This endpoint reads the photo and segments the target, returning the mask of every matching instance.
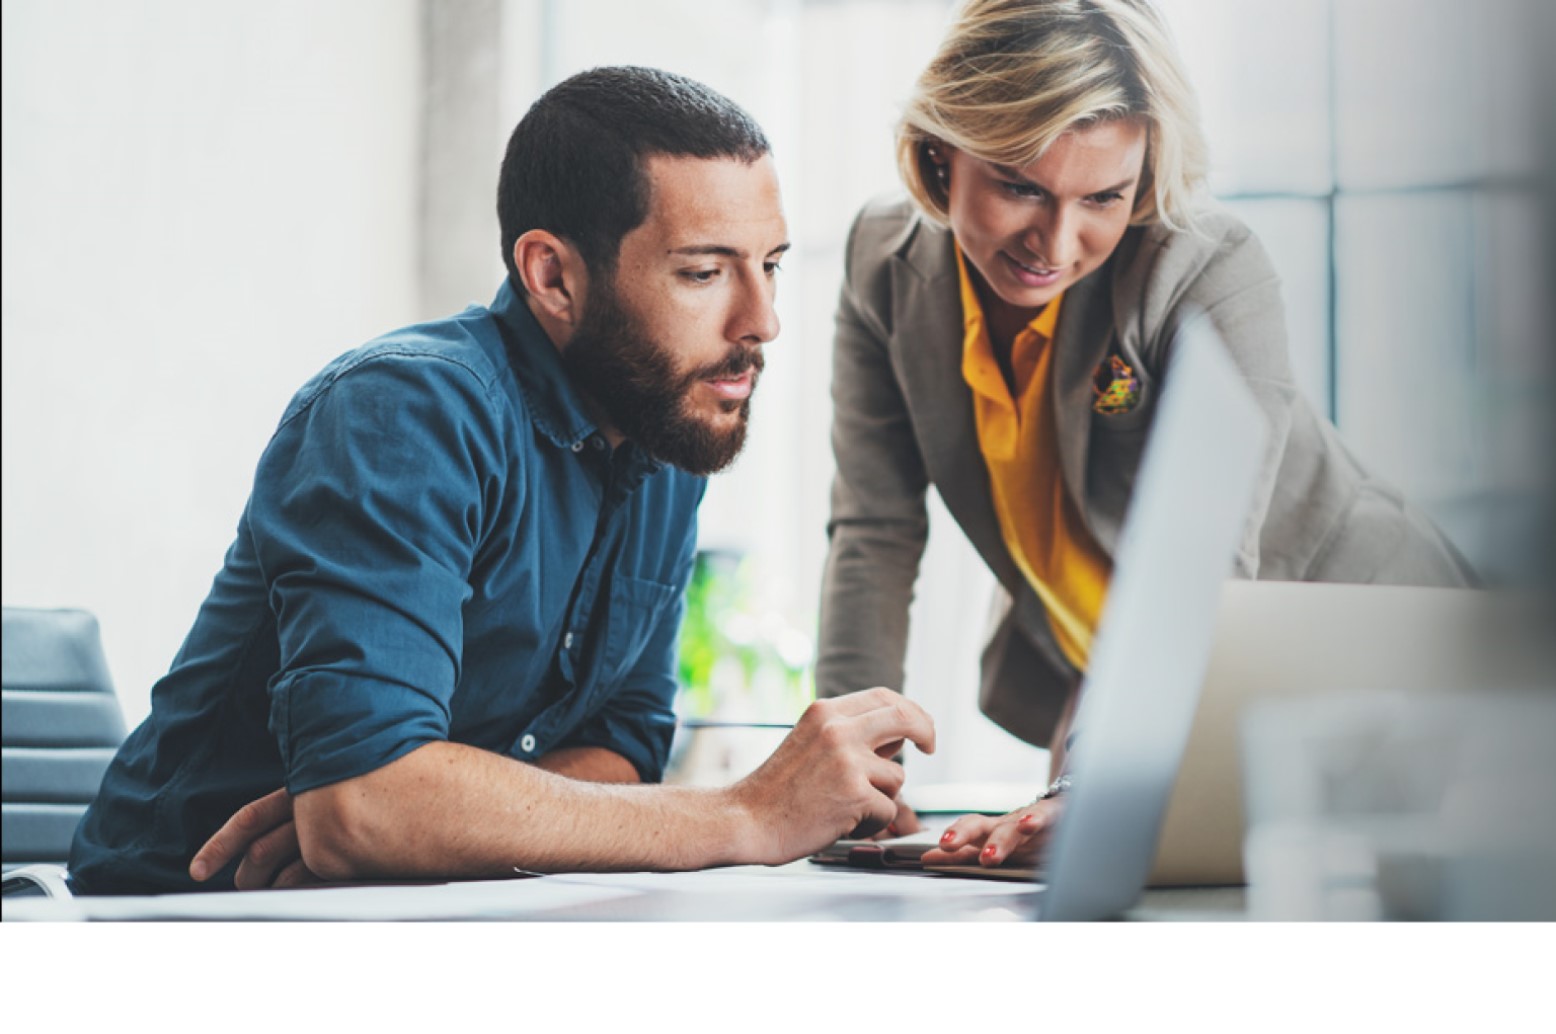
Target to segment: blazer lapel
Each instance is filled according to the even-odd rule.
[[[891,346],[928,474],[947,507],[1000,582],[1012,592],[1024,582],[1006,548],[993,505],[988,472],[979,447],[971,392],[962,378],[963,326],[956,267],[950,234],[917,218],[894,256],[891,273],[893,305]]]
[[[1087,467],[1092,423],[1093,379],[1098,366],[1106,359],[1112,337],[1111,298],[1107,286],[1111,279],[1109,265],[1105,265],[1066,290],[1055,334],[1052,388],[1062,480],[1088,530],[1095,536],[1097,529],[1090,508],[1087,487]]]

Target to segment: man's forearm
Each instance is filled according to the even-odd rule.
[[[296,796],[295,811],[303,857],[309,868],[327,879],[344,880],[389,877],[502,877],[517,867],[542,871],[689,869],[749,860],[740,855],[750,817],[725,791],[672,787],[618,786],[566,777],[480,749],[452,743],[432,743],[366,775]],[[620,771],[603,758],[576,754],[555,759],[563,767]]]
[[[545,755],[535,761],[534,765],[544,770],[573,779],[592,782],[628,784],[642,782],[636,767],[622,755],[605,748],[589,746],[563,748]]]
[[[805,856],[855,828],[883,829],[895,817],[904,770],[883,756],[907,740],[932,753],[934,728],[926,711],[894,691],[877,687],[811,705],[775,751],[757,770],[727,789],[586,782],[469,746],[445,742],[429,743],[370,773],[298,794],[291,803],[298,846],[307,869],[328,881],[418,877],[475,878],[508,876],[514,868],[543,871],[676,870],[742,863],[779,864]],[[554,761],[583,770],[622,773],[608,752],[583,749]],[[211,840],[251,843],[244,809]],[[207,861],[219,867],[226,852],[219,847]]]

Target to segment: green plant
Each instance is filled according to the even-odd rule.
[[[756,579],[752,561],[733,550],[699,550],[687,592],[678,656],[682,698],[679,710],[687,717],[705,717],[731,704],[744,711],[762,713],[771,719],[795,717],[813,695],[810,639],[776,613],[759,611],[753,586]]]

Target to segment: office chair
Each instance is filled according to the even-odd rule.
[[[6,872],[27,863],[65,863],[77,823],[98,792],[102,776],[127,730],[110,678],[95,617],[83,610],[49,610],[7,607],[3,609],[3,641],[0,646],[0,788],[0,864]]]

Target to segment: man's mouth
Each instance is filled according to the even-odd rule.
[[[749,397],[753,390],[756,377],[754,368],[749,368],[742,373],[734,376],[721,376],[703,380],[721,400],[740,401]]]
[[[764,364],[760,350],[750,349],[734,353],[724,362],[706,371],[698,380],[709,387],[717,399],[722,402],[740,402],[749,399]]]

